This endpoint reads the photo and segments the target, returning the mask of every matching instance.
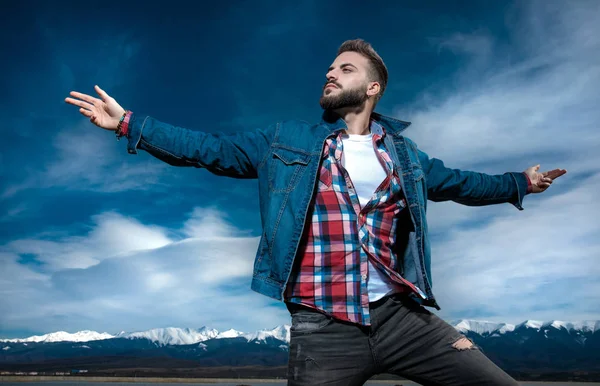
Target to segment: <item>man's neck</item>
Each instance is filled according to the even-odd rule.
[[[359,111],[337,111],[341,118],[346,122],[347,126],[347,133],[349,134],[366,135],[370,133],[370,109],[362,109]]]

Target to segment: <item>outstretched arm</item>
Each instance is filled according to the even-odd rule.
[[[144,150],[161,160],[175,166],[192,166],[207,169],[215,174],[239,178],[256,178],[258,166],[264,158],[272,138],[272,127],[262,130],[238,133],[230,135],[214,134],[190,130],[162,122],[148,116],[138,116],[122,108],[117,101],[97,86],[94,87],[101,99],[77,92],[71,92],[66,102],[80,107],[80,113],[88,118],[97,126],[107,130],[117,132],[117,136],[125,136],[128,140],[128,152],[135,155],[138,149]]]
[[[528,193],[537,193],[545,191],[555,179],[566,173],[566,170],[558,169],[538,174],[539,165],[529,168],[523,172],[512,172],[496,175],[447,168],[441,160],[429,157],[425,152],[418,150],[420,162],[424,170],[426,179],[428,198],[433,201],[444,201],[451,200],[468,206],[478,206],[505,203],[511,203],[521,210],[524,196]]]

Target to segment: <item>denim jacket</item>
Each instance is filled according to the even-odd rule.
[[[346,129],[346,124],[341,118],[325,114],[319,124],[311,124],[303,121],[291,120],[271,125],[267,128],[227,135],[207,133],[185,129],[161,122],[149,116],[132,115],[127,135],[129,153],[134,154],[140,149],[171,165],[204,168],[217,175],[239,178],[258,179],[260,212],[262,231],[255,259],[251,287],[254,291],[281,301],[296,256],[315,191],[323,146],[326,138]],[[401,212],[406,218],[403,226],[399,226],[394,249],[401,263],[401,275],[420,289],[425,296],[416,299],[421,304],[439,309],[432,291],[431,264],[431,251],[426,218],[427,199],[437,202],[450,200],[466,205],[475,206],[510,203],[522,211],[522,202],[527,190],[527,180],[523,173],[511,172],[500,175],[493,175],[447,168],[439,159],[431,158],[402,133],[410,123],[373,113],[372,118],[384,127],[387,133],[384,142],[398,170],[408,209]]]

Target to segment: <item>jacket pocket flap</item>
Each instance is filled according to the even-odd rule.
[[[413,174],[416,182],[417,181],[418,181],[424,177],[424,172],[421,166],[422,165],[413,164],[412,166]]]
[[[278,158],[286,164],[288,165],[297,163],[305,165],[310,161],[310,156],[309,154],[286,148],[273,148],[273,155]]]

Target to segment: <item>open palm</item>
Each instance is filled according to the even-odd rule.
[[[91,122],[98,126],[107,130],[116,130],[120,119],[125,111],[117,102],[114,98],[110,97],[106,92],[96,85],[94,90],[97,92],[101,99],[96,98],[89,95],[73,91],[69,94],[74,98],[68,97],[64,101],[81,108],[79,110],[82,115],[89,117]]]
[[[540,193],[545,191],[553,182],[557,178],[567,173],[566,169],[556,169],[544,172],[539,172],[540,166],[539,164],[529,168],[524,171],[528,176],[532,186],[531,193]]]

